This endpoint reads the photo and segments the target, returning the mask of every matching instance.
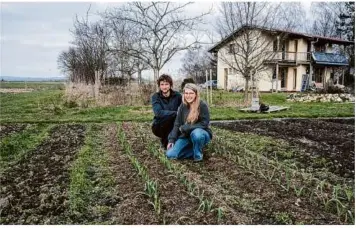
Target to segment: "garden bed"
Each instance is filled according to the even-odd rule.
[[[78,124],[58,124],[54,126],[42,126],[41,130],[30,132],[41,136],[17,148],[17,144],[11,140],[21,139],[22,131],[15,127],[9,128],[12,135],[1,140],[7,143],[2,158],[12,148],[16,151],[29,150],[20,153],[12,163],[7,155],[3,161],[9,168],[3,170],[1,177],[0,200],[0,224],[147,224],[318,224],[354,224],[354,119],[284,119],[280,120],[249,120],[220,123],[212,122],[213,140],[204,150],[203,163],[194,163],[190,160],[168,160],[160,146],[159,140],[151,132],[150,124],[130,122]]]

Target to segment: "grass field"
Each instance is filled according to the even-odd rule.
[[[49,90],[60,89],[64,89],[64,82],[0,82],[0,88],[6,88],[10,89],[22,88],[40,90],[46,89]]]
[[[46,88],[27,93],[12,94],[10,93],[1,93],[0,98],[0,106],[1,110],[0,123],[17,123],[50,122],[89,122],[134,121],[151,121],[153,117],[151,106],[128,106],[106,107],[95,107],[87,108],[73,107],[66,104],[63,98],[65,92],[50,84],[42,85],[35,83],[32,87],[39,88]],[[211,120],[228,120],[252,118],[252,119],[263,118],[292,117],[347,117],[354,116],[354,104],[322,103],[294,103],[286,101],[287,94],[282,93],[274,94],[261,94],[261,100],[269,105],[288,106],[290,110],[266,114],[252,113],[245,113],[238,111],[237,103],[242,101],[242,94],[214,91],[213,100],[213,105],[210,106],[211,114]],[[205,98],[203,93],[202,99]]]

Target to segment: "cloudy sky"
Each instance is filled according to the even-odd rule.
[[[89,7],[90,3],[84,2],[25,2],[21,3],[5,2],[1,2],[0,5],[1,12],[0,16],[1,26],[0,40],[1,48],[0,76],[46,77],[46,78],[62,76],[57,67],[57,58],[60,52],[68,49],[72,40],[72,36],[70,31],[73,27],[73,20],[77,14],[80,17],[85,15]],[[187,12],[194,13],[205,12],[212,6],[215,13],[219,2],[203,2],[199,1],[190,6]],[[183,53],[174,57],[161,71],[166,72],[176,76],[180,67]],[[108,7],[112,7],[121,4],[120,2],[97,2],[91,4],[91,12],[93,13],[104,10]],[[92,20],[95,20],[96,16],[92,16]],[[145,75],[152,75],[149,71]],[[208,20],[212,20],[213,16]]]
[[[79,16],[84,16],[91,3],[81,2],[26,2],[22,3],[6,2],[0,2],[1,16],[1,34],[0,38],[1,46],[1,76],[47,77],[46,78],[62,76],[57,67],[57,58],[60,52],[68,49],[72,40],[72,36],[70,31],[73,27],[73,20],[76,14]],[[180,66],[180,59],[183,55],[177,55],[170,63],[166,65],[162,71],[176,74]],[[91,4],[91,12],[93,13],[104,10],[108,7],[117,6],[121,2],[112,2],[106,3],[97,2]],[[198,3],[188,9],[189,11],[198,12],[209,8],[214,3],[210,2],[204,4]],[[95,20],[95,15],[92,19]],[[151,74],[147,71],[146,74]]]

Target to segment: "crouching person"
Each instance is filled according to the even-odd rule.
[[[160,138],[161,142],[161,145],[164,149],[167,148],[168,142],[168,134],[172,131],[178,108],[182,101],[182,97],[180,93],[173,90],[173,79],[168,75],[162,74],[157,81],[157,85],[159,86],[159,92],[153,94],[151,98],[153,111],[154,113],[154,118],[152,126],[152,131],[156,136]]]
[[[185,85],[183,92],[183,102],[178,109],[177,116],[174,123],[174,126],[168,137],[169,141],[166,154],[169,159],[174,159],[193,158],[195,162],[202,161],[203,157],[202,151],[203,147],[209,143],[212,138],[212,130],[209,128],[210,116],[208,107],[206,103],[200,100],[199,95],[198,88],[195,84],[189,83]]]

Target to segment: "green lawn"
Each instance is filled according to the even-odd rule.
[[[64,82],[24,82],[21,81],[17,82],[0,82],[0,88],[8,88],[15,89],[19,88],[23,89],[27,88],[28,89],[40,90],[47,89],[53,90],[60,89],[64,89]]]
[[[64,104],[63,98],[64,90],[40,90],[28,93],[13,94],[5,93],[0,93],[0,123],[15,122],[19,123],[24,122],[90,122],[135,121],[151,121],[153,117],[151,106],[129,106],[107,107],[82,108],[76,107],[72,108],[68,107]],[[261,98],[263,102],[269,105],[278,105],[291,107],[289,110],[267,114],[251,113],[246,113],[240,112],[235,104],[237,102],[242,101],[242,94],[214,91],[213,104],[210,108],[211,112],[211,120],[228,120],[254,118],[300,117],[349,117],[354,116],[354,104],[320,103],[294,103],[286,101],[286,94],[281,93],[275,94],[261,94]],[[203,94],[201,99],[205,99]]]

